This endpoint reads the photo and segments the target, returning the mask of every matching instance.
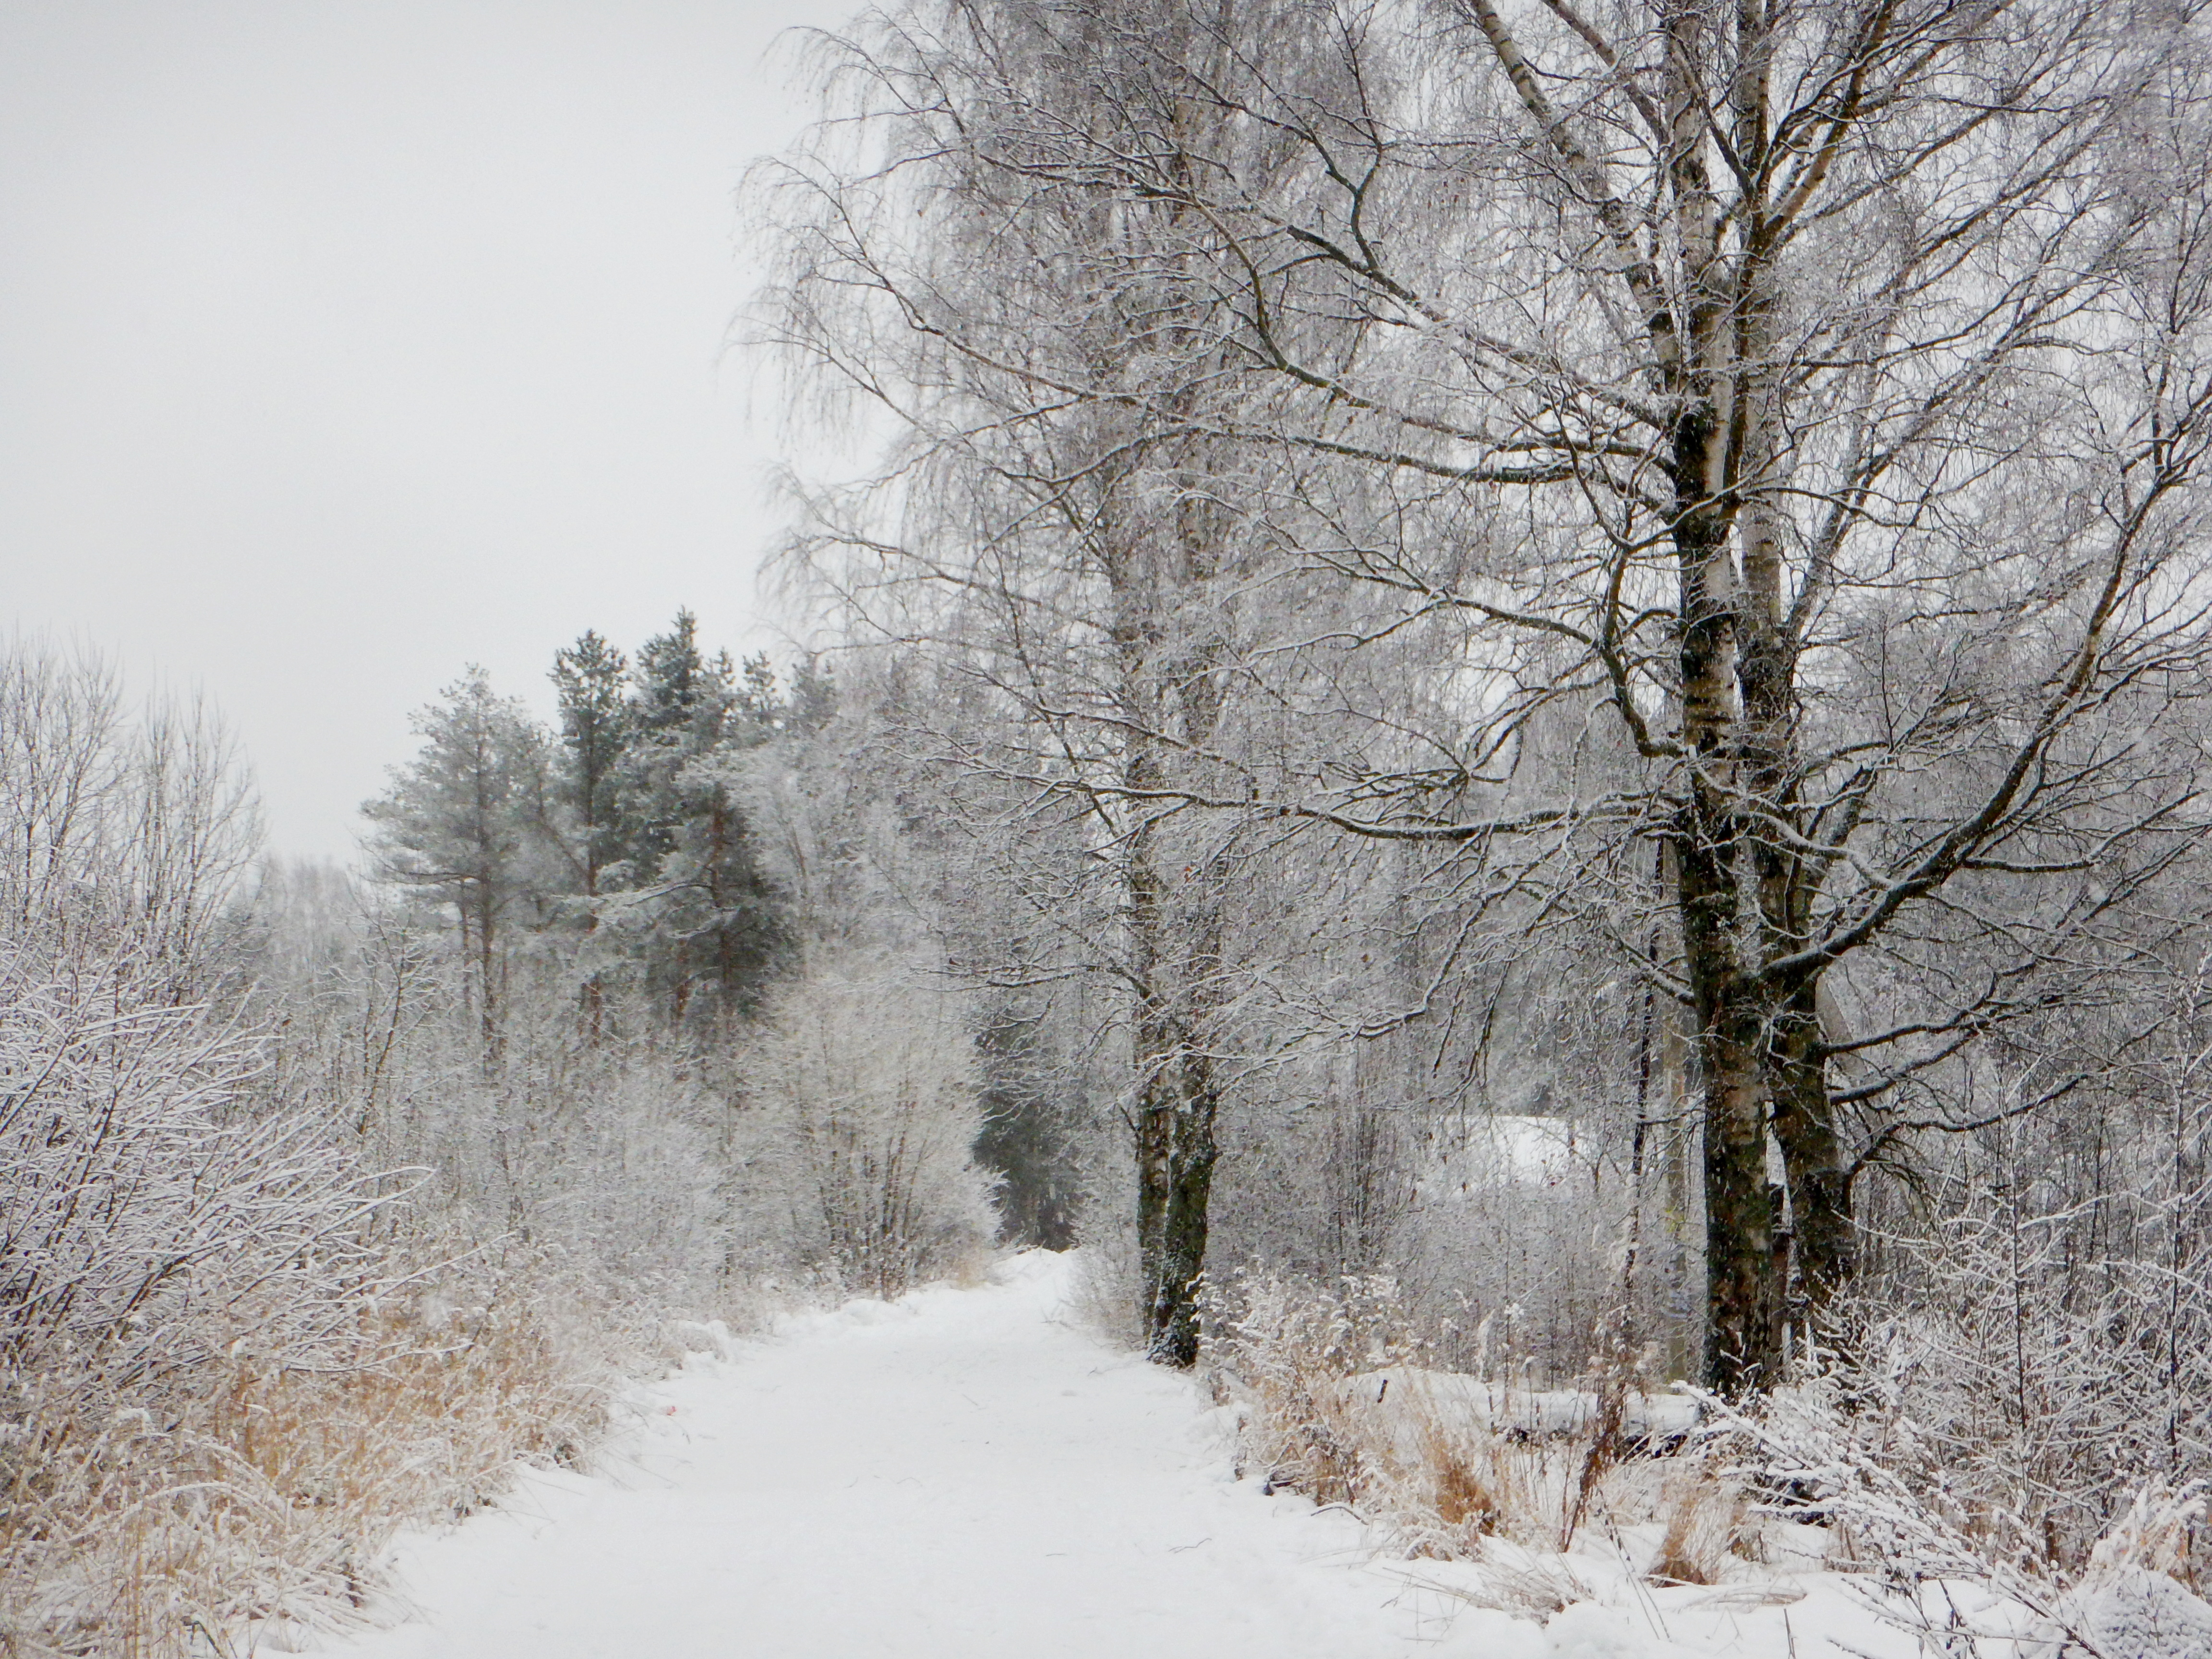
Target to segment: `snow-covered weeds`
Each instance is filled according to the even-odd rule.
[[[498,1490],[519,1458],[575,1458],[599,1430],[616,1362],[649,1357],[658,1334],[640,1273],[612,1273],[594,1240],[617,1232],[655,1264],[689,1242],[687,1207],[665,1203],[666,1164],[629,1154],[667,1138],[626,1127],[667,1091],[604,1089],[592,1128],[515,1112],[576,1098],[551,1073],[451,1063],[456,1000],[398,926],[291,927],[240,890],[256,839],[250,796],[218,723],[204,709],[157,707],[134,724],[105,669],[20,640],[0,646],[0,1653],[159,1656],[275,1645],[271,1623],[315,1627],[357,1619],[386,1536],[402,1522],[464,1514]],[[602,1209],[531,1188],[549,1148],[599,1161],[613,1144],[641,1166],[617,1198],[657,1181],[665,1201]]]
[[[1244,1472],[1355,1513],[1396,1552],[1473,1565],[1455,1594],[1539,1619],[1626,1571],[1657,1585],[1740,1586],[1753,1595],[1795,1595],[1778,1578],[1813,1569],[1844,1574],[1875,1614],[1936,1651],[1971,1659],[2195,1659],[2212,1651],[2212,1608],[2197,1596],[2192,1550],[2201,1547],[2203,1487],[2142,1480],[2081,1561],[2023,1547],[2022,1516],[1996,1510],[1945,1441],[1911,1419],[1899,1381],[1838,1364],[1747,1402],[1644,1390],[1632,1364],[1593,1376],[1583,1389],[1530,1390],[1477,1375],[1432,1370],[1393,1280],[1371,1274],[1328,1285],[1254,1271],[1211,1291],[1208,1360],[1218,1396],[1237,1406]]]
[[[358,1603],[380,1539],[401,1520],[465,1511],[493,1489],[516,1455],[553,1455],[586,1442],[600,1407],[577,1353],[563,1350],[529,1291],[546,1276],[462,1249],[453,1261],[428,1237],[395,1243],[376,1217],[405,1189],[360,1169],[320,1111],[261,1097],[266,1043],[240,1017],[148,997],[139,957],[80,954],[64,964],[18,951],[0,967],[0,1638],[18,1650],[154,1653],[276,1615],[327,1624]]]
[[[605,1391],[586,1384],[592,1356],[577,1352],[509,1276],[481,1267],[444,1273],[438,1285],[362,1315],[322,1370],[283,1366],[246,1354],[222,1354],[191,1374],[133,1387],[50,1376],[20,1381],[5,1467],[9,1517],[0,1537],[0,1625],[13,1651],[145,1655],[225,1650],[254,1626],[338,1629],[359,1618],[386,1540],[398,1524],[463,1516],[501,1491],[516,1460],[571,1457],[599,1431]]]
[[[2195,1595],[2191,1547],[2204,1515],[2203,1487],[2147,1478],[2080,1564],[2027,1541],[2021,1515],[1990,1506],[1972,1476],[1948,1458],[1943,1441],[1911,1418],[1896,1379],[1837,1364],[1743,1407],[1709,1401],[1714,1443],[1762,1515],[1826,1531],[1830,1564],[1850,1573],[1875,1612],[1939,1651],[1973,1659],[2036,1656],[2036,1659],[2191,1659],[2212,1651],[2212,1608]]]
[[[1431,1369],[1395,1281],[1385,1275],[1350,1276],[1328,1287],[1267,1272],[1238,1274],[1208,1294],[1212,1337],[1206,1354],[1221,1394],[1239,1403],[1242,1462],[1267,1482],[1348,1507],[1410,1556],[1488,1562],[1498,1567],[1497,1603],[1526,1612],[1560,1605],[1572,1578],[1556,1560],[1585,1527],[1610,1530],[1654,1524],[1686,1468],[1644,1454],[1675,1448],[1695,1424],[1695,1405],[1680,1396],[1644,1392],[1632,1368],[1592,1377],[1584,1389],[1532,1390],[1503,1380]],[[1531,1600],[1532,1571],[1545,1587]]]

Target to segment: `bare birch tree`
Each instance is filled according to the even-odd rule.
[[[1220,1111],[1232,1051],[1224,1026],[1241,976],[1224,952],[1238,842],[1235,820],[1187,812],[1185,796],[1239,787],[1212,759],[1232,738],[1250,630],[1236,599],[1265,552],[1252,536],[1247,447],[1211,434],[1236,374],[1224,347],[1228,322],[1188,267],[1211,234],[1189,201],[1139,202],[1109,190],[1035,186],[1028,158],[1054,155],[1065,123],[1104,146],[1146,146],[1172,171],[1223,136],[1194,131],[1218,118],[1176,94],[1104,15],[1020,6],[945,8],[889,20],[830,51],[886,146],[797,159],[775,177],[792,256],[771,331],[837,388],[887,406],[905,432],[889,528],[881,496],[829,503],[811,550],[856,624],[884,638],[931,641],[1006,718],[1004,738],[956,740],[957,764],[1042,810],[1053,845],[1082,848],[1073,869],[1088,902],[1065,904],[1066,871],[1027,887],[1059,934],[1048,959],[995,965],[1001,984],[1071,973],[1110,973],[1125,994],[1145,1328],[1157,1358],[1190,1364]],[[1221,37],[1184,7],[1143,8],[1146,52],[1218,53]]]
[[[1127,802],[1229,805],[1353,834],[1453,845],[1570,902],[1625,842],[1661,842],[1670,937],[1655,943],[1640,919],[1661,895],[1615,886],[1618,947],[1690,1011],[1703,1127],[1708,1380],[1736,1389],[1776,1374],[1796,1295],[1815,1308],[1853,1269],[1853,1185],[1917,1129],[1972,1121],[1901,1106],[1911,1081],[2096,972],[2106,920],[2197,840],[2193,773],[2160,734],[2203,685],[2202,465],[2211,407],[2212,250],[2201,22],[2179,6],[1829,0],[1777,8],[1674,0],[1594,9],[1469,1],[1429,15],[1328,3],[1235,17],[1039,3],[991,12],[1121,66],[1069,88],[1015,86],[984,139],[924,99],[968,165],[1030,210],[1047,198],[1177,230],[1171,281],[1227,382],[1274,386],[1172,411],[1176,442],[1324,455],[1372,470],[1354,511],[1337,471],[1283,495],[1273,524],[1315,572],[1395,597],[1401,617],[1460,629],[1455,718],[1413,743],[1381,708],[1358,745],[1283,785],[1208,750],[1215,778],[1107,781]],[[1020,365],[1031,425],[1078,409],[1168,412],[1093,364],[1048,375]],[[897,325],[948,344],[947,362],[1008,365],[951,327],[948,295],[894,283],[860,258],[842,279],[890,297]],[[839,360],[873,388],[884,335]],[[1534,738],[1580,725],[1565,752]]]
[[[1248,321],[1255,352],[1364,419],[1344,434],[1392,469],[1443,479],[1483,550],[1453,569],[1417,542],[1343,550],[1347,572],[1467,615],[1516,712],[1537,697],[1601,703],[1644,767],[1634,792],[1468,817],[1466,799],[1406,833],[1519,836],[1557,815],[1660,834],[1670,851],[1682,997],[1693,1010],[1703,1088],[1710,1381],[1736,1388],[1775,1374],[1791,1275],[1816,1304],[1851,1270],[1851,1183],[1892,1126],[1845,1116],[2033,997],[2024,981],[2078,948],[2100,915],[2196,836],[2192,776],[2143,731],[2203,686],[2202,465],[2212,403],[2201,39],[2172,9],[1869,4],[1625,7],[1588,19],[1562,2],[1512,20],[1481,0],[1451,42],[1488,76],[1448,142],[1406,143],[1362,107],[1296,119],[1335,190],[1307,220],[1253,231]],[[1271,312],[1346,302],[1374,325],[1325,362],[1298,353]],[[1442,172],[1465,191],[1457,235],[1398,234],[1407,183]],[[1937,934],[1979,958],[1948,984],[1925,969]],[[1477,714],[1496,776],[1510,775],[1516,743]],[[1869,1022],[1882,990],[1901,975],[1906,1005]]]

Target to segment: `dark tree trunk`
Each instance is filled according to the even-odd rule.
[[[1163,1359],[1162,1333],[1174,1322],[1177,1306],[1188,1295],[1188,1277],[1180,1266],[1188,1249],[1189,1218],[1177,1200],[1178,1121],[1182,1105],[1182,1054],[1162,947],[1166,923],[1164,891],[1154,860],[1155,830],[1147,824],[1133,835],[1128,868],[1132,962],[1138,1005],[1135,1020],[1137,1219],[1139,1264],[1139,1313],[1148,1356]],[[1149,780],[1152,757],[1145,749],[1133,755],[1128,769],[1133,783]]]
[[[1215,1131],[1216,1104],[1211,1064],[1205,1057],[1186,1052],[1181,1058],[1181,1097],[1169,1126],[1166,1190],[1154,1294],[1147,1322],[1147,1347],[1151,1358],[1182,1368],[1193,1364],[1198,1356],[1200,1333],[1197,1292],[1206,1253],[1211,1183],[1218,1155]]]
[[[1773,1127],[1784,1157],[1791,1205],[1796,1280],[1808,1314],[1815,1316],[1848,1280],[1856,1267],[1856,1238],[1851,1206],[1850,1173],[1828,1088],[1821,1025],[1816,1011],[1814,981],[1792,996],[1776,1017],[1770,1042]]]
[[[1680,666],[1688,793],[1674,840],[1684,965],[1696,1018],[1704,1099],[1702,1133],[1708,1271],[1704,1375],[1707,1387],[1735,1396],[1773,1382],[1779,1373],[1783,1284],[1776,1257],[1777,1200],[1767,1176],[1766,990],[1754,964],[1746,961],[1747,926],[1743,878],[1751,846],[1740,800],[1744,736],[1738,680],[1743,599],[1732,556],[1733,516],[1718,494],[1726,434],[1709,383],[1694,373],[1683,382],[1689,404],[1674,439],[1674,543],[1680,577]],[[1693,360],[1703,352],[1712,321],[1698,317],[1689,331]]]
[[[1759,1050],[1762,1019],[1757,1002],[1739,986],[1698,996],[1700,1062],[1703,1077],[1703,1162],[1705,1193],[1707,1287],[1704,1375],[1706,1386],[1734,1396],[1765,1385],[1779,1374],[1783,1284],[1776,1252],[1778,1207],[1767,1167],[1767,1097]]]

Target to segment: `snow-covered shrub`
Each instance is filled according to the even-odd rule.
[[[478,1261],[424,1265],[421,1279],[360,1310],[347,1347],[333,1347],[327,1367],[304,1370],[222,1354],[195,1370],[190,1387],[121,1390],[106,1407],[69,1411],[57,1388],[30,1390],[37,1437],[7,1449],[8,1549],[0,1564],[0,1650],[144,1656],[251,1650],[250,1627],[337,1631],[356,1626],[391,1533],[403,1522],[462,1516],[505,1487],[518,1457],[546,1462],[577,1458],[602,1431],[611,1370],[601,1337],[587,1326],[617,1311],[596,1306],[549,1306],[539,1266]]]
[[[916,1281],[951,1271],[988,1242],[994,1230],[990,1182],[971,1156],[982,1121],[981,1074],[974,1042],[955,1000],[895,975],[856,976],[817,969],[775,997],[764,1036],[751,1057],[739,1133],[744,1150],[739,1201],[761,1246],[825,1272],[842,1287],[893,1297]]]
[[[362,1174],[325,1110],[265,1092],[267,1041],[240,1016],[169,1000],[141,955],[100,956],[81,938],[63,961],[17,949],[0,959],[0,1642],[62,1642],[69,1651],[161,1652],[186,1640],[193,1621],[218,1631],[278,1593],[350,1596],[364,1531],[386,1524],[382,1511],[342,1500],[291,1422],[327,1440],[345,1418],[324,1408],[417,1346],[376,1309],[404,1278],[367,1224],[393,1189]],[[389,1437],[389,1412],[360,1417]]]
[[[2043,1577],[2079,1574],[2094,1548],[2148,1480],[2180,1486],[2212,1477],[2212,1262],[2204,1244],[2136,1193],[2069,1202],[2029,1188],[1966,1189],[1951,1211],[1914,1234],[1882,1239],[1882,1264],[1834,1309],[1830,1334],[1838,1348],[1818,1378],[1866,1431],[1887,1424],[1881,1455],[1899,1477],[1931,1495],[1980,1553]],[[2199,1554],[2191,1571],[2212,1569],[2212,1557]]]
[[[595,1319],[604,1310],[561,1291],[558,1263],[509,1247],[503,1258],[467,1240],[381,1221],[407,1186],[366,1172],[328,1097],[299,1098],[275,1087],[270,1035],[235,1013],[160,1000],[137,956],[52,962],[18,951],[0,958],[0,1649],[156,1656],[229,1641],[248,1624],[275,1618],[327,1627],[353,1618],[385,1536],[403,1521],[464,1513],[500,1486],[516,1456],[554,1457],[587,1445],[603,1413],[604,1339],[575,1340],[552,1315],[566,1301]]]
[[[2201,1485],[2176,1489],[2154,1478],[2136,1492],[2126,1511],[2093,1549],[2088,1568],[2061,1604],[2061,1629],[2103,1656],[2130,1655],[2137,1659],[2191,1659],[2212,1652],[2212,1607],[2177,1580],[2189,1571],[2191,1534],[2204,1521],[2206,1504]]]
[[[360,1224],[378,1200],[313,1110],[253,1111],[245,1096],[263,1064],[263,1042],[208,1008],[146,1000],[131,957],[56,964],[15,954],[0,957],[0,1352],[21,1376],[77,1375],[102,1389],[176,1382],[220,1354],[294,1365],[317,1364],[343,1336],[360,1287],[380,1272]]]
[[[1911,1419],[1894,1376],[1836,1365],[1741,1406],[1711,1400],[1715,1432],[1731,1450],[1736,1473],[1764,1513],[1826,1528],[1836,1540],[1829,1559],[1863,1572],[1869,1602],[1887,1619],[1943,1651],[1964,1656],[2034,1654],[2044,1659],[2193,1659],[2212,1650],[2212,1609],[2179,1580],[2189,1574],[2190,1536],[2203,1510],[2200,1487],[2172,1488],[2155,1476],[2135,1490],[2110,1528],[2078,1564],[2021,1544],[2021,1516],[1992,1518],[1970,1472],[1954,1468],[1943,1441]]]
[[[1383,1275],[1347,1276],[1328,1288],[1266,1271],[1241,1273],[1206,1289],[1203,1305],[1211,1337],[1204,1350],[1207,1364],[1232,1380],[1249,1397],[1241,1460],[1271,1485],[1305,1492],[1320,1503],[1358,1504],[1394,1476],[1395,1449],[1377,1442],[1361,1422],[1360,1401],[1345,1386],[1349,1378],[1413,1363],[1417,1355],[1395,1281]]]
[[[398,1211],[419,1187],[365,1170],[343,1097],[299,1091],[248,1015],[150,998],[140,959],[82,957],[59,964],[17,951],[0,960],[0,1647],[155,1656],[226,1641],[257,1620],[328,1627],[353,1619],[385,1538],[401,1522],[463,1514],[501,1486],[516,1457],[577,1456],[599,1431],[613,1351],[630,1322],[596,1276],[579,1273],[563,1250]]]
[[[1071,1284],[1070,1310],[1095,1335],[1118,1348],[1141,1352],[1146,1339],[1142,1314],[1140,1259],[1133,1228],[1115,1222],[1134,1206],[1131,1201],[1115,1206],[1115,1220],[1103,1218],[1095,1200],[1083,1214],[1084,1238]]]
[[[438,1226],[484,1241],[511,1238],[559,1263],[564,1273],[599,1287],[595,1300],[629,1300],[715,1316],[738,1239],[723,1175],[728,1103],[681,1044],[653,1036],[592,1044],[577,1041],[571,1007],[549,996],[530,1008],[511,997],[499,1063],[487,1067],[471,1032],[448,1024],[415,1045],[403,1070],[398,1109],[383,1135],[386,1157],[434,1172],[418,1208],[436,1215]]]
[[[256,838],[251,796],[219,725],[205,709],[156,706],[134,722],[106,671],[20,640],[0,645],[0,1651],[161,1656],[252,1650],[253,1624],[333,1625],[354,1620],[382,1541],[398,1523],[463,1512],[501,1485],[517,1456],[577,1456],[603,1419],[609,1360],[636,1322],[560,1240],[525,1241],[508,1207],[523,1184],[486,1182],[495,1217],[460,1201],[459,1170],[419,1152],[488,1141],[459,1127],[485,1070],[434,1041],[456,1012],[431,963],[334,878],[259,911],[238,882]],[[629,1203],[587,1218],[580,1231],[623,1232],[668,1255],[684,1209]],[[489,1143],[523,1183],[532,1176],[513,1133]],[[593,1080],[619,1127],[647,1109]],[[635,1181],[665,1183],[666,1164],[643,1158]]]
[[[1418,1306],[1449,1364],[1499,1372],[1510,1364],[1525,1386],[1569,1386],[1606,1359],[1604,1334],[1623,1295],[1617,1249],[1637,1197],[1621,1151],[1572,1118],[1472,1115],[1439,1128],[1425,1149],[1404,1232],[1405,1270],[1419,1288]]]
[[[1215,1260],[1252,1261],[1320,1282],[1346,1273],[1388,1273],[1397,1280],[1408,1315],[1445,1365],[1474,1367],[1487,1323],[1487,1365],[1525,1364],[1529,1384],[1566,1387],[1601,1359],[1602,1322],[1622,1299],[1620,1249],[1640,1200],[1643,1245],[1633,1287],[1638,1329],[1665,1335],[1671,1364],[1680,1365],[1686,1310],[1672,1304],[1688,1269],[1678,1192],[1680,1133],[1652,1134],[1641,1190],[1612,1113],[1593,1102],[1586,1118],[1492,1112],[1435,1102],[1379,1100],[1352,1077],[1319,1079],[1307,1098],[1299,1070],[1286,1066],[1267,1075],[1284,1097],[1249,1101],[1225,1128],[1223,1171],[1217,1178]]]
[[[1674,1496],[1707,1486],[1698,1468],[1643,1455],[1677,1445],[1695,1425],[1696,1404],[1685,1397],[1627,1388],[1633,1376],[1587,1378],[1597,1387],[1531,1390],[1521,1382],[1438,1369],[1397,1284],[1387,1275],[1348,1276],[1332,1286],[1260,1270],[1239,1273],[1208,1290],[1206,1360],[1220,1392],[1239,1404],[1241,1464],[1269,1484],[1348,1506],[1392,1546],[1412,1556],[1480,1561],[1489,1602],[1519,1613],[1555,1610],[1571,1587],[1570,1577],[1548,1566],[1587,1520],[1600,1515],[1613,1525],[1662,1521]],[[1676,1540],[1685,1559],[1711,1545],[1707,1528]],[[1719,1547],[1735,1541],[1723,1523]]]

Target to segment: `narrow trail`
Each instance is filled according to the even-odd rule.
[[[1533,1627],[1447,1603],[1364,1553],[1355,1522],[1232,1480],[1227,1437],[1188,1380],[1110,1351],[1062,1318],[1069,1261],[1034,1254],[1005,1263],[987,1287],[928,1289],[894,1305],[861,1304],[804,1320],[722,1360],[701,1359],[642,1394],[647,1417],[599,1476],[533,1474],[496,1511],[403,1545],[395,1565],[407,1622],[326,1650],[364,1659],[688,1659],[691,1656],[1027,1659],[1364,1659],[1399,1652],[1502,1659],[1558,1651]]]

